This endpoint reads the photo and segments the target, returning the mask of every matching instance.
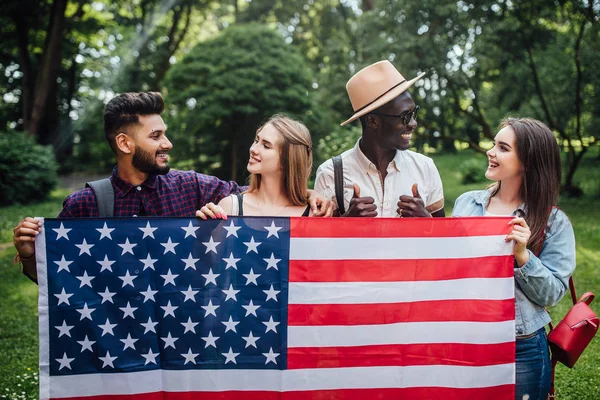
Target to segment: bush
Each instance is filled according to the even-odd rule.
[[[468,184],[485,182],[488,179],[485,177],[485,173],[487,166],[487,160],[482,159],[478,157],[467,160],[461,163],[458,168],[460,173],[462,177],[462,184]]]
[[[15,203],[25,204],[45,199],[58,182],[57,170],[58,165],[51,147],[38,145],[32,136],[20,132],[0,133],[0,206],[9,205]]]

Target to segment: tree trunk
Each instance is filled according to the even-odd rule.
[[[26,18],[20,13],[16,13],[13,19],[16,26],[16,32],[18,47],[20,69],[23,74],[22,85],[22,107],[23,129],[27,132],[29,128],[32,105],[33,94],[35,82],[35,76],[31,66],[31,60],[29,54],[29,48],[28,33],[29,27]]]
[[[50,22],[46,38],[45,49],[40,67],[35,84],[34,96],[30,119],[27,131],[31,134],[37,136],[41,143],[42,137],[49,131],[46,129],[42,129],[42,123],[49,110],[48,103],[53,103],[50,98],[56,95],[56,81],[62,58],[61,51],[64,27],[65,13],[68,0],[54,0],[51,13]]]

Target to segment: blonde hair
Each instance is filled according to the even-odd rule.
[[[275,114],[264,124],[258,128],[256,134],[260,133],[265,126],[269,124],[279,132],[283,139],[281,144],[280,153],[280,163],[282,170],[282,184],[284,191],[293,206],[306,205],[308,200],[307,184],[312,168],[312,142],[309,130],[303,123],[281,114]],[[252,192],[260,187],[261,182],[261,178],[260,174],[251,174],[248,192]]]

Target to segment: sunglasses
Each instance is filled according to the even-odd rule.
[[[417,112],[418,112],[420,108],[417,104],[413,110],[412,110],[399,115],[388,114],[382,113],[372,113],[372,114],[380,116],[390,117],[397,118],[402,118],[402,122],[406,127],[414,117],[415,121],[417,118]]]

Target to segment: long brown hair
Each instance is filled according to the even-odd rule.
[[[543,122],[530,118],[506,118],[500,122],[499,130],[510,126],[515,134],[515,144],[517,155],[523,167],[522,183],[518,193],[525,203],[526,213],[525,219],[531,230],[531,236],[528,243],[528,248],[535,254],[539,253],[543,241],[543,237],[548,218],[553,206],[557,204],[560,190],[561,176],[561,167],[560,150],[556,138],[550,129]],[[500,188],[502,182],[497,182],[491,186],[495,195]]]
[[[303,123],[281,114],[274,114],[266,123],[259,127],[256,133],[260,133],[265,126],[269,124],[273,126],[281,135],[283,139],[280,150],[280,163],[282,170],[282,176],[283,180],[282,184],[284,191],[292,205],[297,206],[306,205],[308,200],[307,184],[312,168],[312,142],[309,130]],[[261,178],[260,174],[251,174],[248,193],[260,188]]]

